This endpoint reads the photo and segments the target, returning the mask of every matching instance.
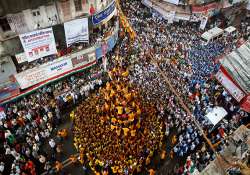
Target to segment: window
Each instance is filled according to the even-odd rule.
[[[3,32],[10,31],[11,29],[9,24],[6,18],[0,18],[0,27],[2,28]]]
[[[39,16],[40,14],[40,12],[38,11],[34,11],[32,12],[33,16]]]
[[[82,2],[81,1],[83,0],[74,0],[75,8],[76,11],[82,11]]]

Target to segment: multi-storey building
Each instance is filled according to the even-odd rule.
[[[0,93],[3,85],[5,86],[12,79],[9,77],[16,77],[20,72],[20,65],[27,68],[25,70],[35,67],[26,67],[33,61],[27,61],[29,56],[24,47],[25,41],[20,38],[32,32],[38,32],[49,29],[52,31],[52,39],[55,40],[55,45],[57,53],[43,57],[36,58],[43,60],[49,56],[52,56],[48,60],[53,62],[53,58],[59,58],[66,54],[73,54],[68,52],[68,50],[73,51],[75,55],[79,52],[83,53],[85,49],[91,50],[90,47],[97,53],[95,57],[100,57],[100,51],[102,51],[102,42],[110,47],[116,42],[111,38],[109,42],[108,37],[114,34],[114,27],[118,33],[118,23],[116,15],[117,12],[114,0],[38,0],[34,1],[26,0],[0,0]],[[87,41],[80,43],[76,44],[68,44],[65,27],[67,22],[69,27],[72,23],[78,19],[82,21],[87,21],[86,26],[81,30],[87,30]],[[43,51],[48,48],[37,48]],[[80,27],[76,25],[75,28]],[[79,25],[83,24],[78,22]]]
[[[153,9],[159,13],[166,19],[171,23],[174,21],[179,21],[179,20],[196,22],[200,22],[203,20],[210,21],[208,22],[212,21],[212,17],[217,15],[220,14],[220,15],[216,17],[222,17],[222,16],[231,22],[237,17],[235,16],[241,16],[243,15],[238,15],[246,8],[247,0],[191,0],[142,0],[143,3],[147,6]]]

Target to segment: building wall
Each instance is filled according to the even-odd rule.
[[[12,57],[6,56],[4,58],[3,56],[1,60],[0,61],[0,84],[4,82],[8,81],[10,76],[16,74],[16,68],[11,58]]]
[[[26,3],[27,7],[33,7],[28,9],[19,9],[16,7],[13,9],[8,8],[8,4],[5,3],[4,7],[6,15],[0,18],[6,19],[10,29],[3,31],[0,24],[0,42],[3,42],[4,52],[8,54],[14,55],[20,52],[20,43],[18,35],[40,29],[40,28],[44,28],[68,21],[76,18],[82,16],[89,16],[90,12],[91,3],[94,7],[96,12],[103,10],[112,0],[55,0],[54,4],[51,0],[46,0],[45,6],[40,3],[36,4],[36,6],[28,6],[28,3]],[[76,2],[81,5],[80,9],[76,7]],[[9,9],[11,13],[6,12],[6,9]],[[3,51],[0,51],[0,56],[1,54]],[[0,0],[0,5],[2,1]],[[23,6],[19,8],[24,8]],[[21,0],[26,1],[27,0]]]

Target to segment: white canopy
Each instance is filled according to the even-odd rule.
[[[209,41],[212,37],[210,33],[209,32],[205,32],[200,36],[207,41]]]
[[[207,118],[214,126],[220,122],[227,114],[227,111],[222,107],[217,107],[219,106],[215,107],[214,107],[211,112],[207,113],[206,116]]]
[[[212,39],[213,38],[214,38],[222,34],[223,34],[223,30],[217,27],[215,27],[205,32],[201,35],[202,38],[208,41]]]
[[[226,31],[228,33],[232,33],[232,32],[236,31],[236,28],[232,26],[230,26],[225,29],[223,30]]]

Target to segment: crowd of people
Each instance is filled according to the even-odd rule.
[[[89,166],[96,174],[100,173],[105,174],[126,174],[141,173],[145,167],[144,164],[148,165],[156,152],[160,152],[164,135],[163,129],[163,123],[157,116],[157,111],[152,102],[141,98],[139,90],[134,88],[132,84],[130,84],[127,77],[129,73],[120,67],[115,67],[110,73],[111,81],[107,83],[105,87],[99,89],[99,91],[91,96],[76,109],[74,120],[74,138],[76,147],[84,159],[84,165]]]
[[[165,141],[170,140],[171,144],[166,146],[166,156],[161,156],[173,159],[188,159],[193,161],[196,168],[201,172],[211,160],[215,159],[215,155],[206,143],[197,127],[192,121],[191,117],[195,117],[212,143],[216,145],[216,150],[222,153],[226,145],[226,137],[242,124],[249,123],[249,114],[241,110],[238,104],[216,80],[213,75],[220,68],[217,58],[235,48],[239,37],[250,36],[246,25],[242,25],[237,37],[229,35],[204,46],[200,37],[202,31],[198,29],[199,25],[194,23],[182,22],[169,24],[158,14],[143,6],[140,1],[123,1],[122,5],[124,12],[137,35],[132,44],[128,35],[120,39],[117,45],[117,51],[120,55],[121,67],[129,68],[128,82],[133,84],[134,88],[140,90],[141,99],[152,102],[157,111],[153,111],[152,119],[145,117],[144,123],[140,123],[140,128],[159,127],[165,128]],[[0,119],[0,140],[1,144],[0,159],[0,174],[39,174],[43,172],[54,173],[52,170],[57,160],[57,153],[60,147],[60,142],[56,139],[50,138],[62,121],[65,109],[79,105],[75,124],[88,123],[80,126],[87,131],[81,137],[76,128],[74,132],[77,136],[75,141],[84,165],[88,164],[94,171],[99,170],[104,173],[113,172],[129,173],[133,171],[139,172],[152,158],[153,145],[159,145],[160,140],[154,141],[157,137],[151,134],[140,131],[134,133],[133,130],[119,130],[115,124],[110,127],[111,122],[120,123],[116,120],[111,118],[108,124],[102,125],[96,113],[91,112],[89,107],[101,100],[106,98],[102,90],[106,88],[105,82],[110,81],[110,77],[103,73],[103,66],[100,62],[89,70],[69,77],[54,84],[45,86],[32,94],[5,105],[5,116]],[[223,106],[229,114],[219,124],[216,128],[211,129],[211,123],[204,116],[216,106]],[[188,115],[169,88],[161,74],[159,68],[165,73],[192,112],[193,116]],[[111,71],[117,64],[113,51],[107,55],[108,67]],[[169,174],[179,174],[188,173],[189,169],[182,165],[174,172],[169,168]],[[47,150],[43,149],[44,143],[48,143],[51,149],[52,154],[47,154]],[[129,133],[124,142],[116,143],[118,138],[123,138],[125,132]],[[109,144],[113,146],[100,148],[100,144]],[[164,127],[155,121],[163,120]],[[142,151],[141,145],[146,145],[147,149]],[[92,129],[95,129],[97,135],[93,135]],[[94,91],[102,86],[101,91]],[[114,149],[119,152],[116,156]],[[108,149],[105,153],[102,148]],[[131,139],[134,134],[136,139]],[[152,62],[154,56],[155,63]],[[154,171],[150,169],[152,175]],[[121,85],[126,87],[125,83]],[[111,160],[106,162],[103,160]]]
[[[166,84],[157,67],[152,62],[151,54],[155,57],[161,70],[165,73],[184,100],[208,136],[211,140],[213,144],[220,142],[216,149],[221,153],[226,145],[224,139],[226,135],[230,134],[241,124],[249,122],[249,114],[241,110],[236,102],[215,79],[214,76],[219,67],[217,58],[229,51],[236,48],[236,42],[238,38],[234,36],[227,36],[205,45],[202,42],[200,36],[202,32],[198,28],[196,24],[185,25],[185,24],[168,25],[166,21],[157,14],[153,12],[152,16],[148,14],[148,9],[142,6],[140,2],[135,1],[133,2],[125,2],[123,5],[125,13],[137,34],[137,38],[134,44],[130,47],[136,49],[134,57],[139,59],[137,63],[133,65],[134,68],[131,77],[132,82],[136,84],[145,91],[147,98],[155,101],[164,114],[167,135],[169,134],[169,130],[175,133],[173,141],[176,145],[172,148],[176,156],[183,157],[190,155],[196,164],[197,168],[202,171],[210,161],[214,159],[215,155],[201,136],[201,134],[190,118],[177,101],[177,99]],[[222,106],[227,110],[228,114],[224,120],[213,130],[210,123],[205,116],[214,106]],[[241,32],[238,37],[242,37]]]
[[[1,151],[0,155],[1,173],[14,175],[19,174],[42,174],[43,172],[47,172],[47,174],[53,174],[53,168],[56,164],[58,152],[61,152],[61,146],[60,139],[52,137],[58,130],[59,125],[65,120],[64,111],[70,109],[81,100],[85,99],[93,89],[99,86],[104,82],[107,81],[103,74],[103,67],[99,62],[95,66],[90,69],[72,76],[56,83],[44,87],[38,90],[34,93],[10,103],[4,105],[5,115],[0,118],[0,133]],[[46,142],[52,150],[44,149]],[[52,154],[47,154],[50,150]]]

